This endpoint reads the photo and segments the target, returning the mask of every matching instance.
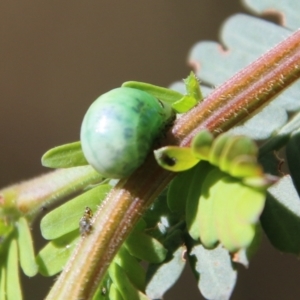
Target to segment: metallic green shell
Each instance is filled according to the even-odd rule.
[[[165,123],[166,115],[162,104],[155,98],[149,94],[140,90],[124,87],[120,87],[112,90],[102,95],[90,106],[84,118],[81,128],[81,142],[83,152],[88,162],[101,174],[106,177],[113,178],[123,178],[128,176],[138,167],[143,163],[155,139],[159,134]]]

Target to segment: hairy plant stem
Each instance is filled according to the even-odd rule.
[[[47,298],[52,300],[63,299],[91,299],[98,285],[119,248],[143,213],[168,184],[175,175],[160,168],[154,159],[150,154],[143,166],[127,179],[121,180],[111,192],[95,216],[93,233],[81,239],[72,257],[54,285]],[[268,103],[276,95],[293,82],[300,77],[300,30],[234,76],[208,96],[203,102],[176,121],[174,125],[167,134],[167,142],[181,146],[188,146],[197,132],[204,128],[208,129],[216,135],[227,130],[252,115]]]

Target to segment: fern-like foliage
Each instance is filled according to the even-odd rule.
[[[181,148],[170,146],[156,150],[155,155],[158,162],[164,168],[179,173],[143,214],[116,253],[100,283],[96,283],[93,299],[114,300],[162,299],[167,290],[175,284],[186,264],[190,265],[196,277],[199,289],[205,298],[218,300],[229,299],[237,279],[237,264],[249,265],[252,256],[258,248],[262,230],[266,233],[272,244],[281,251],[300,255],[300,174],[299,143],[300,107],[299,100],[300,85],[298,81],[249,120],[216,137],[204,130],[195,136],[190,147]],[[43,163],[52,167],[62,167],[71,169],[60,170],[35,180],[1,190],[0,227],[0,255],[5,259],[0,262],[0,299],[17,300],[22,298],[17,261],[27,276],[33,276],[38,272],[45,276],[54,276],[63,270],[78,245],[83,241],[88,244],[95,228],[92,213],[105,205],[106,198],[117,182],[109,178],[105,178],[90,168],[81,150],[80,141],[52,149],[43,158]],[[300,19],[297,14],[300,8],[295,1],[282,2],[274,0],[244,0],[245,4],[258,15],[269,10],[279,10],[284,23],[280,26],[252,16],[239,14],[231,17],[225,22],[221,32],[221,45],[213,41],[200,42],[190,50],[189,61],[203,85],[202,92],[205,97],[215,88],[289,35],[300,26]],[[171,102],[179,117],[203,98],[192,73],[193,84],[177,82],[171,86],[172,91],[134,82],[124,83],[126,87],[143,89],[162,101]],[[46,214],[41,222],[41,233],[48,242],[35,257],[29,226],[36,216],[49,204],[71,195],[75,192],[80,194]],[[274,153],[285,146],[291,175],[283,175],[278,157]],[[40,194],[40,185],[49,187],[45,194]],[[106,223],[110,225],[110,216],[102,215]],[[94,246],[90,244],[90,251],[92,256]],[[253,140],[259,140],[258,147]]]

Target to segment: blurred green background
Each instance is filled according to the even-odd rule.
[[[190,69],[185,60],[192,45],[201,40],[217,40],[220,26],[227,17],[234,13],[245,12],[238,0],[165,0],[135,1],[131,0],[51,1],[25,1],[1,0],[0,5],[0,86],[1,93],[0,108],[1,113],[0,122],[0,186],[4,186],[48,171],[40,165],[40,157],[48,149],[54,146],[78,140],[80,125],[84,114],[91,102],[101,94],[129,80],[143,81],[164,86],[183,78],[189,73]],[[241,267],[237,286],[232,299],[300,299],[300,264],[296,258],[288,255],[282,255],[276,251],[265,241],[259,252],[253,259],[249,271]],[[187,300],[202,299],[190,272],[186,271],[178,285],[166,295],[165,300]],[[53,281],[39,278],[24,279],[25,299],[43,299]],[[35,249],[42,247],[40,239]]]

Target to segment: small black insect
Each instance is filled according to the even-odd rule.
[[[86,207],[85,210],[83,217],[80,219],[79,224],[79,229],[81,236],[85,237],[86,236],[91,233],[92,229],[92,222],[91,222],[93,215],[92,210],[88,207]]]

